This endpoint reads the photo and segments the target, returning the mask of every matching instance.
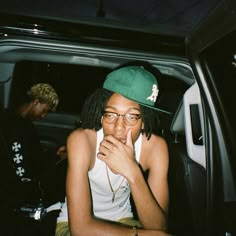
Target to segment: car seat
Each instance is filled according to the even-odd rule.
[[[201,113],[200,99],[196,101],[196,97],[200,97],[197,84],[194,84],[186,91],[173,119],[170,129],[173,136],[172,140],[169,143],[169,154],[170,158],[169,171],[170,205],[169,210],[169,226],[170,232],[181,236],[186,235],[197,236],[204,235],[205,229],[206,190],[206,172],[204,163],[205,157],[201,123],[200,117]]]

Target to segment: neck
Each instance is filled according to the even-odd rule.
[[[32,104],[30,103],[27,103],[23,104],[16,109],[16,113],[21,117],[25,119],[26,118],[28,118],[30,110],[31,110]]]

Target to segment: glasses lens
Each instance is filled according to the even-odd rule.
[[[104,111],[104,115],[103,115],[106,122],[110,124],[112,124],[116,122],[118,115],[116,113]]]
[[[127,113],[126,115],[125,113],[124,120],[127,125],[132,125],[130,126],[136,125],[137,121],[141,118],[141,115],[139,114],[135,114]]]

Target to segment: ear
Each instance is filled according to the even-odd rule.
[[[39,103],[39,99],[35,98],[37,99],[32,100],[32,102],[33,106],[37,106],[40,102]]]

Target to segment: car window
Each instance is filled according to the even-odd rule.
[[[209,72],[215,87],[215,95],[218,99],[213,102],[221,101],[217,105],[221,106],[221,111],[218,117],[223,122],[221,123],[225,125],[224,130],[228,130],[231,134],[225,134],[225,138],[228,139],[228,143],[233,143],[236,136],[236,126],[235,122],[236,118],[235,108],[236,94],[234,91],[236,75],[236,49],[235,44],[236,36],[236,32],[232,32],[220,40],[204,51],[204,57],[206,61],[207,68]]]
[[[57,110],[58,112],[73,113],[80,113],[83,104],[86,97],[98,87],[100,87],[106,75],[109,71],[109,69],[101,67],[79,66],[80,65],[66,64],[51,63],[39,62],[26,61],[22,62],[16,63],[12,87],[12,93],[10,104],[14,107],[15,102],[19,100],[26,89],[30,87],[32,84],[40,82],[47,83],[51,84],[56,90],[59,96],[60,102]]]

